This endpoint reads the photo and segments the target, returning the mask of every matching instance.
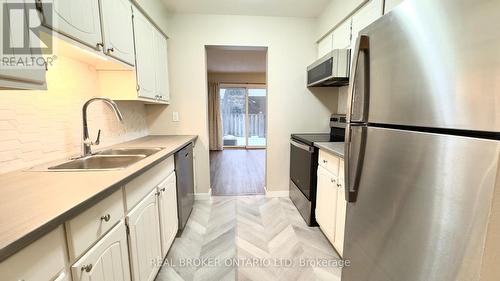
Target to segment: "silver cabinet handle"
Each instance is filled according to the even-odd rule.
[[[87,273],[91,271],[93,267],[93,265],[91,264],[87,264],[89,265],[82,266],[81,270],[87,272]]]
[[[107,215],[101,216],[100,220],[101,218],[101,221],[109,222],[111,218],[110,214],[105,214]]]

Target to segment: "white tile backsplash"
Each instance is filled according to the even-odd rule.
[[[63,57],[59,57],[55,64],[47,73],[48,91],[22,91],[0,90],[0,174],[11,171],[30,167],[45,162],[71,156],[79,153],[81,149],[82,122],[81,111],[83,103],[91,97],[107,95],[99,92],[97,71],[85,64]],[[135,102],[116,102],[124,116],[124,124],[119,122],[112,111],[102,103],[96,102],[89,107],[89,128],[91,137],[95,139],[98,129],[102,129],[101,144],[97,149],[148,135],[145,106],[141,103]]]

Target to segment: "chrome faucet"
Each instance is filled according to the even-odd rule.
[[[92,154],[92,150],[91,149],[92,145],[99,145],[100,141],[101,130],[99,130],[97,136],[96,141],[91,141],[89,137],[87,117],[87,109],[90,104],[96,101],[101,101],[107,104],[114,112],[118,120],[123,123],[123,117],[115,102],[108,98],[102,97],[96,97],[90,99],[84,104],[82,109],[83,127],[83,149],[82,154],[83,157],[88,156]]]

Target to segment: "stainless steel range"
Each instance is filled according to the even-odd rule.
[[[314,213],[316,202],[317,174],[319,149],[313,145],[317,142],[343,142],[345,137],[346,115],[332,115],[330,121],[331,133],[309,134],[292,134],[290,142],[291,151],[290,160],[290,198],[297,208],[306,222],[310,226],[317,226],[317,224]]]

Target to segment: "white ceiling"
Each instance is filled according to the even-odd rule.
[[[170,12],[179,13],[217,14],[232,15],[269,16],[298,17],[314,18],[319,16],[330,0],[163,0],[167,6],[167,8]]]
[[[267,58],[267,49],[262,47],[225,47],[211,46],[207,48],[207,68],[208,72],[227,73],[259,73],[266,72]]]

